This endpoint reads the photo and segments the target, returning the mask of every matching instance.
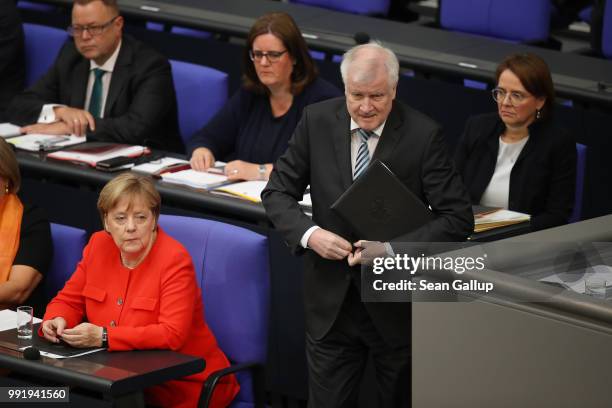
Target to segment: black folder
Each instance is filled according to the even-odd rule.
[[[385,164],[376,159],[366,170],[332,205],[331,209],[343,219],[350,226],[360,239],[386,242],[420,227],[433,219],[434,215],[415,194],[410,191]]]

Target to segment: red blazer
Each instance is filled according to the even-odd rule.
[[[145,349],[167,349],[204,358],[206,362],[206,368],[203,372],[147,389],[145,393],[148,403],[165,407],[196,407],[203,382],[210,373],[229,366],[228,360],[218,346],[215,337],[205,323],[200,290],[197,285],[192,261],[190,256],[183,246],[159,228],[156,240],[147,256],[139,266],[132,270],[123,266],[120,259],[120,251],[109,234],[105,232],[94,233],[84,251],[82,259],[66,285],[48,305],[43,321],[61,316],[67,321],[67,328],[71,328],[86,320],[93,324],[107,328],[109,351]],[[238,392],[239,386],[233,375],[227,379],[215,393],[213,407],[226,407]]]

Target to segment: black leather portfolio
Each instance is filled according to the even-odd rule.
[[[411,231],[423,225],[433,219],[434,215],[415,194],[410,191],[385,164],[376,159],[367,169],[332,205],[331,209],[351,226],[360,239],[380,241],[386,242]]]

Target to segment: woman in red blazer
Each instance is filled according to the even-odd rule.
[[[102,190],[97,204],[106,230],[94,234],[84,251],[82,260],[66,285],[47,306],[40,334],[50,341],[58,343],[60,338],[74,347],[107,347],[109,351],[145,349],[167,349],[204,358],[207,366],[203,372],[147,389],[145,393],[148,404],[166,407],[196,407],[203,382],[211,372],[228,367],[228,360],[218,346],[214,336],[205,323],[200,291],[196,283],[192,260],[184,247],[157,226],[161,203],[161,198],[149,178],[125,172],[109,182]],[[226,407],[239,391],[237,380],[231,375],[216,387],[212,407]]]

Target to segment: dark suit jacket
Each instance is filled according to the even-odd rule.
[[[178,128],[177,105],[170,65],[167,59],[148,46],[128,36],[124,35],[110,85],[104,111],[104,118],[96,120],[96,130],[87,134],[88,140],[148,145],[154,147],[183,152],[183,148]],[[81,56],[73,42],[69,41],[61,50],[53,66],[38,82],[14,99],[10,106],[8,114],[12,122],[22,125],[35,123],[44,104],[62,104],[72,107],[84,109],[90,62]]]
[[[23,90],[25,81],[24,37],[21,19],[19,13],[13,0],[0,1],[0,121],[4,121],[4,112],[13,97]]]
[[[533,122],[529,129],[529,138],[513,167],[510,177],[509,196],[509,209],[531,214],[531,229],[536,230],[566,224],[572,211],[575,198],[576,164],[576,151],[575,140],[565,131],[555,126],[551,121],[543,122]],[[499,138],[506,127],[496,112],[473,117],[469,119],[455,152],[455,162],[468,190],[473,204],[479,204],[495,170],[499,145]]]
[[[261,197],[269,218],[296,252],[301,252],[300,240],[307,229],[316,224],[353,242],[361,238],[353,233],[348,225],[330,210],[330,206],[352,183],[350,144],[350,119],[344,98],[337,98],[307,106],[285,153],[276,163],[268,184]],[[397,237],[397,241],[415,242],[464,240],[472,232],[473,220],[468,196],[446,153],[446,147],[438,125],[422,114],[395,101],[372,159],[383,161],[424,203],[429,204],[437,215],[436,219],[416,230]],[[307,331],[318,340],[330,330],[342,304],[351,280],[359,281],[360,267],[350,268],[346,261],[327,261],[309,249],[305,257],[305,302]],[[410,303],[364,303],[382,337],[391,345],[407,345],[410,341]],[[298,202],[309,183],[313,205],[313,219],[308,218],[299,208]]]

